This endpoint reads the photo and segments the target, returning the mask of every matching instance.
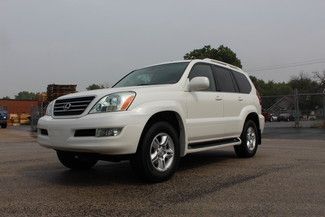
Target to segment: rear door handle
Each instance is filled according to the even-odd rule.
[[[217,101],[222,101],[222,98],[219,96],[218,96],[214,99]]]
[[[238,97],[238,101],[243,101],[243,98],[242,97]]]

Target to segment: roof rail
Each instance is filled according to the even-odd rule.
[[[242,69],[238,67],[224,62],[213,59],[207,58],[206,58],[202,60],[207,61],[208,61],[220,64],[226,66],[230,67],[234,69],[236,69],[242,71]]]

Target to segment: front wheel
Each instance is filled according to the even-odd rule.
[[[134,168],[145,178],[150,181],[157,182],[163,181],[169,179],[175,172],[177,168],[179,161],[180,156],[179,141],[176,130],[167,122],[157,122],[147,129],[139,145],[137,152],[131,159],[131,163]]]
[[[7,123],[5,123],[1,125],[1,128],[7,128]]]
[[[234,148],[235,152],[238,157],[247,158],[253,157],[256,153],[258,145],[257,146],[258,137],[257,128],[255,122],[251,120],[248,120],[244,125],[243,131],[241,135],[241,139],[242,141],[241,145],[238,145],[234,146]]]
[[[98,160],[94,158],[88,157],[78,153],[61,151],[57,151],[57,155],[60,162],[66,167],[71,169],[82,170],[89,169],[93,167],[97,162]]]

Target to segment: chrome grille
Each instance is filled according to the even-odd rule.
[[[81,97],[77,98],[61,99],[55,101],[54,110],[54,116],[66,116],[79,115],[83,113],[95,97],[93,96],[89,97]]]

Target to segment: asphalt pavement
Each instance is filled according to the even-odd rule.
[[[0,129],[0,216],[240,216],[325,216],[325,129],[301,129],[297,131],[287,128],[266,128],[262,146],[261,145],[256,156],[250,159],[242,159],[236,158],[232,148],[229,148],[189,155],[181,160],[180,168],[172,179],[162,183],[152,184],[146,183],[136,176],[127,162],[113,163],[101,162],[90,171],[71,171],[65,168],[57,161],[55,152],[41,147],[36,144],[34,135],[25,128],[11,128],[5,129]]]

